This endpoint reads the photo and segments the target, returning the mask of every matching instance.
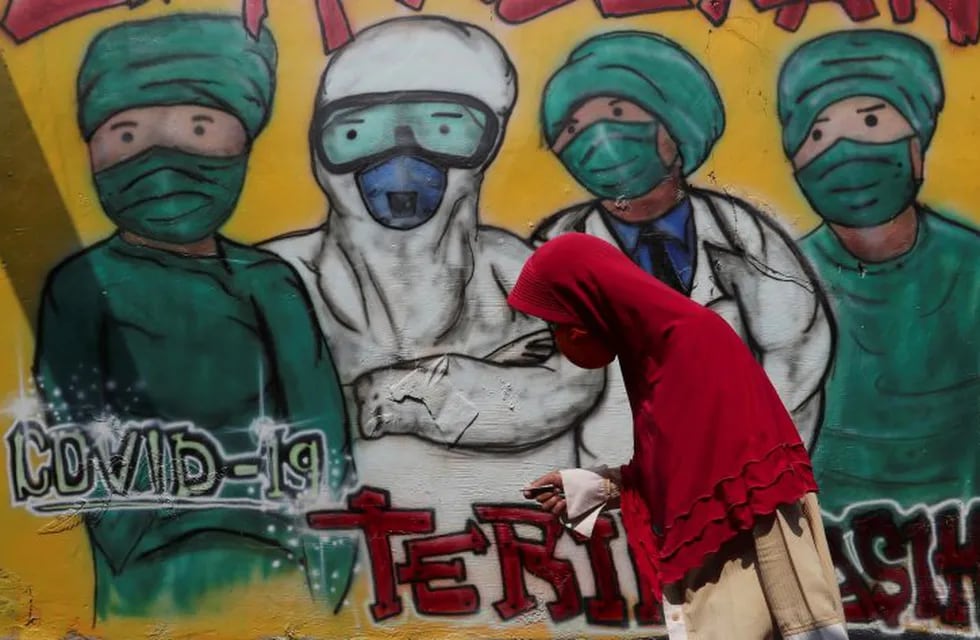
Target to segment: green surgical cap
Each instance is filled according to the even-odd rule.
[[[568,117],[586,100],[600,96],[617,96],[634,102],[656,116],[664,125],[678,146],[683,160],[683,172],[688,176],[704,162],[713,146],[723,133],[725,124],[724,109],[716,86],[705,69],[676,43],[655,34],[632,31],[621,31],[604,34],[588,40],[574,50],[563,67],[552,76],[545,89],[541,115],[546,139],[553,144]]]
[[[273,37],[267,29],[262,29],[257,39],[249,35],[240,17],[193,14],[174,14],[162,18],[121,24],[103,31],[89,46],[80,70],[77,83],[79,125],[85,139],[89,139],[96,129],[114,114],[130,108],[190,104],[219,109],[237,116],[253,140],[267,123],[274,93],[277,52]]]
[[[879,30],[856,30],[830,34],[810,41],[798,48],[788,59],[781,70],[778,87],[778,111],[783,130],[783,146],[787,155],[792,156],[798,151],[818,115],[827,107],[844,99],[859,96],[872,96],[887,101],[907,119],[918,136],[924,148],[928,147],[935,129],[937,116],[943,107],[944,93],[941,75],[935,56],[929,47],[918,39],[901,33]]]

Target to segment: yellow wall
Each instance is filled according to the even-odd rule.
[[[694,184],[738,195],[781,220],[800,236],[819,221],[798,191],[782,151],[776,108],[776,79],[781,63],[793,48],[816,35],[851,26],[835,3],[815,3],[798,32],[785,32],[772,23],[772,13],[758,13],[747,0],[736,0],[724,26],[714,28],[696,11],[678,11],[621,19],[602,19],[592,3],[582,0],[522,25],[507,25],[494,15],[493,7],[474,0],[427,0],[423,12],[475,23],[493,34],[506,48],[518,71],[519,96],[502,149],[489,170],[482,193],[482,220],[527,236],[542,217],[587,197],[543,143],[538,124],[539,100],[546,80],[578,41],[610,29],[633,28],[654,31],[674,39],[699,58],[717,82],[728,113],[726,132],[706,163],[691,177]],[[25,638],[55,638],[72,631],[108,638],[256,638],[274,635],[293,637],[436,637],[462,634],[452,621],[418,623],[391,630],[373,625],[361,608],[348,608],[338,617],[324,616],[295,585],[246,589],[194,618],[111,620],[92,631],[92,572],[88,543],[77,519],[53,522],[2,502],[0,512],[0,633]],[[312,0],[272,1],[267,22],[279,46],[278,88],[270,124],[256,143],[239,208],[224,231],[232,238],[249,243],[320,223],[328,206],[310,170],[307,129],[318,81],[326,63]],[[112,232],[93,189],[85,145],[78,133],[75,114],[75,78],[84,49],[99,29],[127,20],[193,10],[240,11],[237,0],[173,0],[168,4],[152,2],[132,10],[115,8],[73,20],[19,45],[0,35],[0,50],[65,206],[83,244],[88,245]],[[922,201],[980,224],[980,184],[975,175],[980,156],[980,120],[976,116],[980,83],[980,49],[949,44],[941,16],[923,1],[913,24],[893,27],[919,36],[934,47],[944,76],[947,99],[927,161]],[[68,232],[50,232],[38,204],[51,196],[24,190],[6,207],[17,206],[17,228],[7,228],[9,211],[4,210],[0,233],[16,235],[27,280],[37,286],[56,261],[79,249]],[[0,270],[0,353],[6,354],[0,369],[0,399],[12,402],[28,372],[33,350],[32,329],[38,294],[28,294],[30,316],[26,316],[4,271]],[[355,32],[386,18],[416,14],[391,0],[348,0],[346,9]],[[16,149],[6,149],[7,177],[0,175],[0,190],[10,181],[28,185],[43,168],[18,164]],[[862,25],[891,29],[891,19],[884,15]],[[530,625],[521,636],[552,634],[548,627]],[[352,601],[371,597],[362,582],[351,595]],[[7,495],[7,474],[1,475],[0,495]],[[495,632],[492,624],[478,632],[481,638]],[[10,139],[0,124],[0,141]]]

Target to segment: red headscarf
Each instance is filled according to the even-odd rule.
[[[756,519],[817,489],[808,456],[789,414],[766,375],[742,340],[721,317],[651,277],[608,242],[583,234],[568,233],[546,243],[530,257],[508,299],[513,308],[549,322],[579,326],[600,339],[617,353],[633,414],[634,456],[623,469],[622,515],[641,578],[660,598],[661,586],[678,580],[740,532],[751,529]]]

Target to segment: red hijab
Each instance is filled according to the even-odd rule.
[[[742,531],[751,529],[756,519],[816,489],[810,461],[793,422],[767,376],[743,341],[721,317],[649,276],[613,245],[585,234],[569,233],[543,244],[526,263],[508,301],[517,310],[553,323],[573,325],[593,334],[617,354],[634,418],[634,456],[623,469],[622,515],[641,580],[660,596],[662,584],[675,582]]]

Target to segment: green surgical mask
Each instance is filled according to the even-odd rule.
[[[244,182],[248,156],[218,157],[192,154],[166,147],[153,147],[136,156],[94,174],[95,186],[106,215],[121,229],[148,239],[177,244],[196,242],[212,235],[226,222],[233,212]]]
[[[896,217],[913,203],[919,188],[919,182],[915,179],[911,162],[909,137],[887,143],[870,143],[841,138],[809,164],[796,172],[796,180],[813,209],[826,221],[849,227],[870,227],[882,224]]]
[[[657,146],[658,123],[654,122],[637,123],[632,122],[598,121],[580,132],[559,154],[564,165],[581,184],[592,193],[605,199],[634,198],[647,193],[668,176],[669,171],[660,157]]]

